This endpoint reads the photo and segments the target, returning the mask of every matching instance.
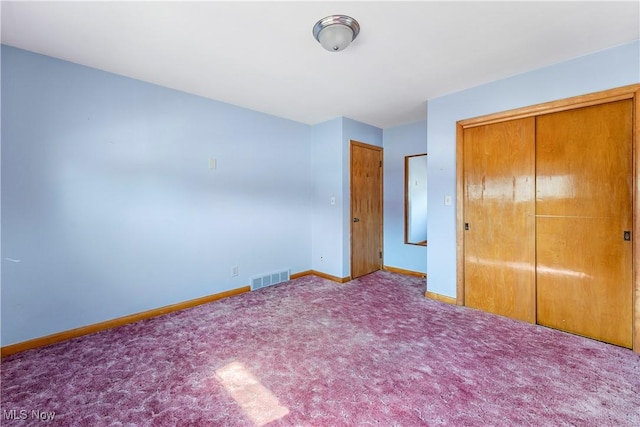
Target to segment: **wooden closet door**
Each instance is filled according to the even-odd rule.
[[[464,265],[465,305],[500,315],[535,323],[535,204],[534,117],[464,129],[464,212],[465,218]]]
[[[536,122],[536,200],[537,260],[537,323],[626,347],[632,346],[632,241],[625,241],[625,231],[632,231],[632,100],[626,100],[539,116]]]

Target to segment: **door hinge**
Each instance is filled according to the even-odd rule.
[[[379,254],[380,259],[382,259],[382,251],[380,251]]]
[[[380,168],[381,167],[383,166],[383,162],[381,160],[379,163]]]

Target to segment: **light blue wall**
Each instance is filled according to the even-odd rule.
[[[343,267],[343,212],[344,202],[342,169],[343,165],[342,134],[342,118],[337,118],[312,127],[311,168],[313,178],[312,201],[312,269],[327,274],[337,277],[342,277]],[[335,197],[335,205],[331,205],[331,197]]]
[[[427,247],[404,244],[404,158],[408,155],[427,153],[427,129],[426,120],[383,130],[384,155],[384,190],[385,194],[384,205],[384,265],[423,273],[427,273]]]
[[[311,130],[309,126],[5,46],[2,46],[2,346],[246,285],[252,275],[290,267],[294,273],[311,268]],[[217,169],[209,170],[208,158],[217,159]],[[239,277],[230,276],[233,265],[239,266]],[[339,135],[334,149],[341,156]],[[329,169],[319,180],[331,177]]]
[[[455,207],[442,204],[445,194],[455,195],[455,124],[456,120],[639,82],[640,46],[637,42],[428,101],[428,130],[422,122],[385,130],[344,118],[309,126],[35,54],[2,45],[2,199],[2,306],[2,345],[9,344],[246,285],[252,275],[290,267],[294,272],[312,269],[340,277],[350,276],[349,143],[350,139],[385,147],[385,265],[419,271],[421,256],[396,245],[403,221],[397,218],[402,196],[397,159],[403,156],[400,139],[420,145],[426,131],[429,160],[429,208],[427,264],[430,291],[455,297],[456,264]],[[217,159],[217,170],[208,169],[208,158]],[[231,278],[231,266],[238,265],[240,276]]]
[[[429,277],[428,284],[429,291],[452,297],[456,296],[456,220],[455,201],[450,207],[443,204],[445,195],[456,195],[456,121],[497,112],[599,91],[640,82],[640,42],[634,42],[512,77],[428,101],[428,128],[427,133],[428,155],[428,204],[429,208],[427,269]]]
[[[340,117],[312,127],[312,163],[313,189],[312,238],[312,269],[339,278],[350,277],[350,228],[351,224],[350,207],[350,141],[353,140],[382,147],[382,129],[346,118]],[[335,205],[331,205],[331,197],[335,197]]]

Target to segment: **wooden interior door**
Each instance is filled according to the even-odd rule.
[[[537,266],[537,323],[626,347],[632,346],[632,189],[632,121],[633,105],[631,99],[539,116],[536,122],[536,159],[537,163],[536,192]]]
[[[464,285],[465,305],[493,313],[535,323],[535,201],[534,118],[525,118],[464,129]]]
[[[351,277],[356,278],[382,269],[382,152],[382,148],[370,145],[352,141],[350,150],[351,154],[350,166],[351,184]]]

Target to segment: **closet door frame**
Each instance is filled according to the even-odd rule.
[[[464,129],[479,126],[527,117],[534,117],[539,115],[585,107],[632,98],[634,107],[633,116],[633,178],[632,199],[633,233],[632,237],[633,253],[632,261],[633,277],[632,295],[633,307],[633,351],[640,354],[640,263],[639,259],[640,239],[640,150],[638,146],[640,142],[640,84],[626,86],[603,91],[535,105],[463,120],[457,121],[456,150],[456,207],[457,271],[457,291],[456,304],[465,306],[464,283],[464,240],[465,236],[464,229]]]

